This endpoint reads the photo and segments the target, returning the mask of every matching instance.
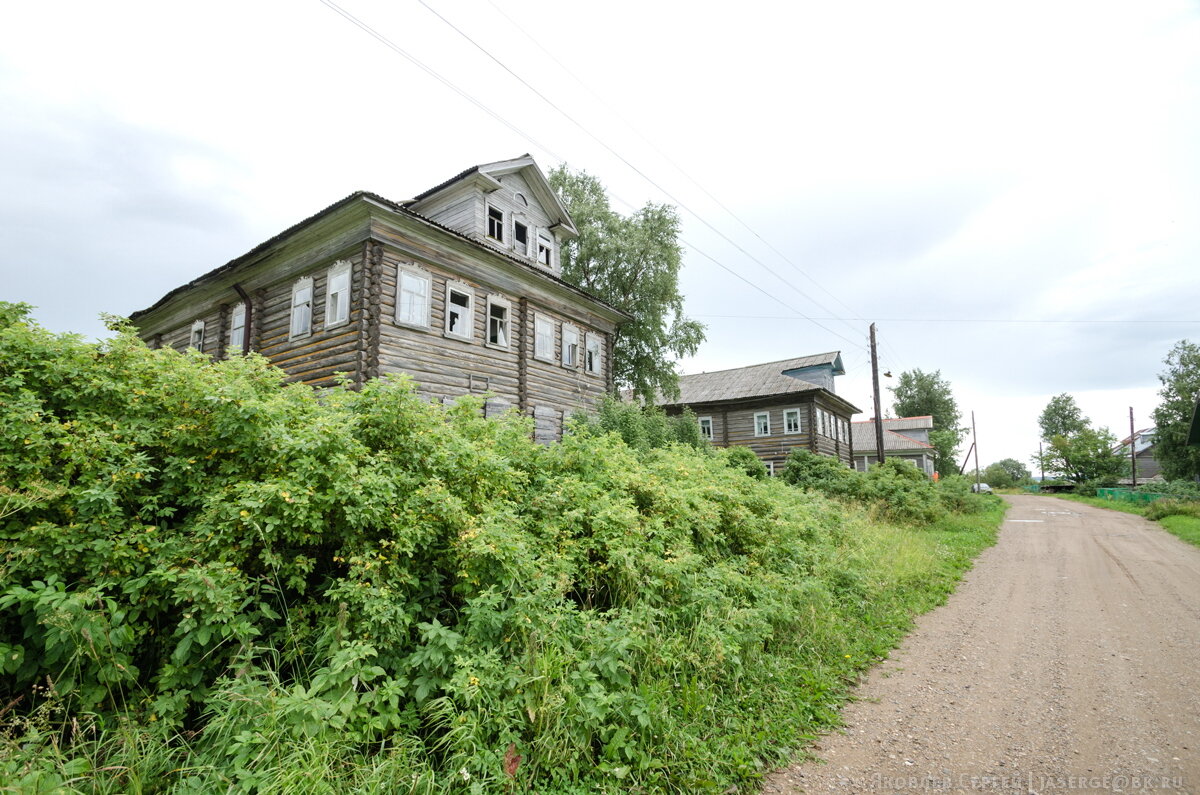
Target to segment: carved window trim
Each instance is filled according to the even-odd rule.
[[[352,264],[346,260],[342,260],[335,263],[328,270],[326,282],[326,306],[324,327],[328,329],[348,324],[350,319],[350,303],[352,283]]]
[[[414,265],[398,265],[397,271],[394,318],[397,325],[428,330],[430,326],[432,285],[432,277],[430,273]],[[408,308],[406,312],[406,296],[411,296],[408,300]],[[414,289],[419,285],[420,289]]]
[[[312,314],[313,280],[311,276],[304,276],[293,282],[289,324],[289,341],[310,336],[312,332]]]

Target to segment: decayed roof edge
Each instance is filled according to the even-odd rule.
[[[163,306],[176,296],[226,274],[305,227],[360,199],[371,200],[396,213],[416,219],[437,229],[466,241],[491,254],[502,257],[524,268],[536,276],[550,280],[607,309],[627,319],[631,319],[630,315],[599,298],[551,273],[538,269],[526,262],[503,251],[485,245],[463,233],[445,226],[405,207],[401,204],[374,193],[359,190],[291,226],[230,261],[168,292],[150,307],[130,313],[129,320],[135,320]],[[478,165],[449,180],[445,185],[477,170]]]

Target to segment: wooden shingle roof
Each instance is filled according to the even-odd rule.
[[[934,449],[932,445],[902,434],[896,426],[906,420],[928,420],[928,417],[914,418],[884,419],[883,441],[885,453],[907,451],[919,452],[930,451]],[[876,450],[876,442],[874,421],[851,422],[853,450],[861,452],[872,452]],[[911,424],[907,428],[931,428],[931,420],[929,424]]]

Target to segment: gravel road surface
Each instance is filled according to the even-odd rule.
[[[1200,793],[1200,552],[1139,517],[1047,497],[1014,496],[996,546],[984,551],[947,604],[922,617],[903,645],[864,679],[855,702],[844,709],[845,730],[822,738],[813,752],[822,760],[777,771],[765,781],[763,792],[772,795],[831,792],[896,793]]]

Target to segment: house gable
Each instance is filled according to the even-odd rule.
[[[540,169],[528,154],[518,158],[476,166],[404,203],[406,209],[467,236],[481,243],[537,265],[553,273],[561,272],[560,255],[562,244],[579,234],[567,211]]]

